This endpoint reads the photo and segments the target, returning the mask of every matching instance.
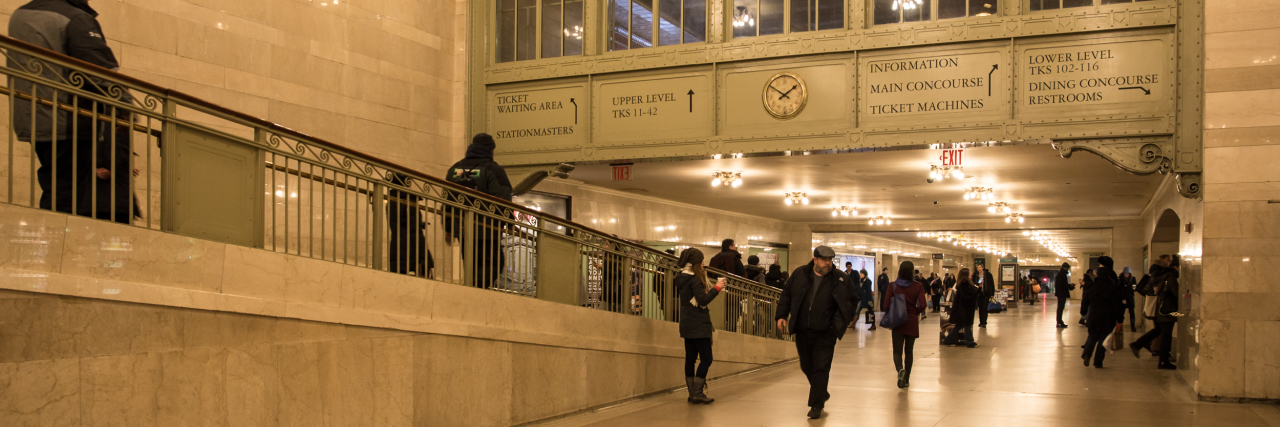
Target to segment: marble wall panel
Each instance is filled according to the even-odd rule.
[[[61,270],[62,274],[160,285],[218,293],[222,284],[224,252],[227,245],[118,224],[78,217],[67,217],[66,242]]]
[[[374,419],[375,375],[372,342],[368,340],[343,340],[318,343],[318,359],[316,368],[319,374],[319,390],[323,406],[322,411],[327,425],[356,425]]]
[[[510,361],[513,353],[511,343],[446,336],[423,335],[414,337],[414,425],[449,425],[504,426],[512,424],[512,367]]]
[[[1261,254],[1248,256],[1206,256],[1204,260],[1204,267],[1203,284],[1205,292],[1250,292],[1269,293],[1280,292],[1274,281],[1276,277],[1280,277],[1280,256],[1273,256]]]
[[[1205,39],[1206,56],[1205,69],[1211,69],[1270,65],[1274,65],[1280,55],[1280,43],[1275,35],[1280,34],[1280,28],[1273,27],[1263,29],[1206,34]]]
[[[375,339],[371,340],[374,372],[373,421],[370,425],[374,427],[413,427],[414,407],[414,337],[400,337]]]
[[[76,359],[59,359],[16,363],[0,363],[0,425],[19,427],[80,427],[80,361]]]
[[[279,374],[279,385],[278,389],[280,403],[277,411],[280,426],[295,426],[300,427],[326,425],[326,418],[320,366],[319,343],[303,343],[277,346],[275,365]]]
[[[1246,324],[1245,330],[1244,357],[1243,370],[1248,373],[1244,378],[1245,396],[1261,399],[1280,399],[1280,364],[1276,363],[1280,360],[1280,321],[1251,321]]]
[[[411,276],[382,272],[356,266],[342,266],[341,306],[370,311],[404,315],[414,317],[431,318],[435,292],[438,287],[455,287],[455,286]]]
[[[649,391],[662,390],[681,386],[684,384],[683,375],[683,365],[684,361],[683,356],[677,357],[646,355],[644,356],[645,368],[645,389]],[[712,370],[716,369],[714,363]]]
[[[8,243],[0,246],[0,267],[47,272],[59,272],[62,264],[67,215],[33,209],[16,207],[11,205],[0,205],[0,239]]]
[[[1280,125],[1280,107],[1272,102],[1280,91],[1276,89],[1246,91],[1207,93],[1205,97],[1205,129],[1268,126]],[[1210,153],[1206,151],[1206,163],[1210,158]],[[1236,160],[1248,162],[1248,158],[1240,158]],[[1234,158],[1229,155],[1219,155],[1228,158]],[[1213,171],[1207,167],[1205,171]]]
[[[219,348],[204,348],[191,350],[160,353],[161,360],[159,386],[156,395],[156,418],[158,426],[190,427],[207,427],[228,426],[228,417],[226,373],[227,350]]]
[[[300,302],[328,306],[338,306],[341,299],[342,264],[236,246],[228,244],[226,254],[226,263],[222,289],[223,293],[294,302]]]
[[[586,389],[580,385],[588,383],[586,359],[598,357],[596,352],[585,352],[561,348],[522,344],[513,344],[511,352],[512,376],[512,424],[519,424],[581,409],[588,407]]]
[[[628,353],[624,353],[597,351],[589,351],[586,356],[585,389],[585,406],[595,406],[637,396],[648,392],[644,389],[646,378],[644,356]]]
[[[226,349],[226,419],[228,427],[274,427],[279,425],[277,410],[280,404],[276,348],[272,345],[258,345]]]
[[[1202,320],[1199,338],[1199,357],[1194,362],[1199,370],[1199,375],[1203,380],[1198,383],[1196,387],[1198,393],[1203,396],[1239,396],[1243,394],[1246,373],[1245,366],[1245,349],[1242,344],[1246,338],[1246,321]],[[1179,337],[1180,341],[1191,337]]]
[[[81,403],[81,426],[160,427],[157,421],[158,395],[163,377],[161,353],[142,353],[81,359],[80,393]]]

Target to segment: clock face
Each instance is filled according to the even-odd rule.
[[[765,109],[776,118],[786,120],[794,117],[802,111],[807,101],[808,92],[804,82],[800,77],[793,74],[784,72],[776,75],[769,79],[764,89],[763,100]]]

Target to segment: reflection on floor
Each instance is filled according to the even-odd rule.
[[[1051,297],[1036,305],[1022,305],[1002,314],[992,314],[987,329],[977,329],[978,348],[939,346],[937,316],[923,321],[909,390],[897,390],[888,330],[867,331],[864,323],[837,345],[831,381],[831,397],[822,420],[805,419],[807,383],[795,362],[713,383],[708,394],[718,400],[707,406],[688,405],[685,390],[551,422],[545,426],[933,426],[1127,426],[1280,426],[1280,408],[1268,405],[1201,403],[1174,372],[1156,370],[1156,360],[1146,353],[1136,360],[1128,350],[1108,354],[1104,369],[1086,368],[1081,364],[1081,346],[1086,336],[1085,328],[1076,324],[1078,308],[1075,300],[1068,307],[1070,329],[1055,329],[1056,300]],[[1126,329],[1125,343],[1138,337]]]

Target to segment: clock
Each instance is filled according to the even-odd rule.
[[[763,104],[766,111],[774,117],[780,120],[787,120],[795,117],[802,112],[807,102],[808,91],[804,81],[798,75],[788,72],[781,72],[768,79],[764,88],[763,97]]]

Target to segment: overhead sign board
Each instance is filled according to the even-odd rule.
[[[713,124],[710,107],[713,98],[709,75],[695,74],[676,77],[649,77],[597,82],[595,88],[595,101],[597,106],[594,117],[595,136],[598,142],[606,144],[619,141],[667,139],[680,139],[711,135]]]
[[[941,114],[962,114],[968,117],[999,114],[1003,109],[1006,97],[1004,91],[1005,86],[1001,66],[1004,62],[1001,50],[992,50],[987,52],[953,53],[937,51],[869,57],[863,60],[860,79],[862,83],[860,120],[871,121],[901,117],[937,116]]]
[[[489,132],[505,151],[521,147],[538,147],[579,144],[586,140],[585,121],[587,111],[585,86],[575,86],[536,88],[515,88],[491,91],[489,95]]]
[[[1165,73],[1168,59],[1166,43],[1160,40],[1137,40],[1100,43],[1091,41],[1065,45],[1060,43],[1044,47],[1026,47],[1021,50],[1019,76],[1019,110],[1075,109],[1112,104],[1158,103],[1166,101],[1172,83],[1170,74]]]

